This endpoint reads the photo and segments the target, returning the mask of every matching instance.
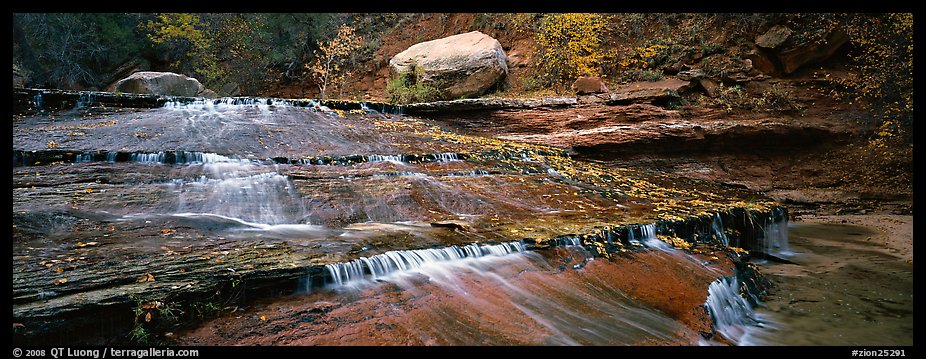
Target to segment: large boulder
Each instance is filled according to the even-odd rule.
[[[213,93],[209,93],[205,87],[197,80],[183,75],[169,72],[153,72],[146,71],[134,73],[128,77],[118,81],[114,86],[116,91],[128,93],[149,94],[172,96],[196,97],[205,95],[215,97]]]
[[[391,58],[389,63],[392,76],[412,70],[416,65],[424,69],[421,80],[434,86],[439,90],[441,99],[454,99],[479,96],[505,79],[508,73],[506,62],[506,55],[501,45],[496,39],[477,31],[473,31],[440,39],[419,43],[410,47]]]

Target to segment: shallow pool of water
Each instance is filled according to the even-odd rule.
[[[769,261],[761,263],[761,270],[776,286],[771,290],[764,307],[757,308],[757,312],[767,321],[765,328],[751,328],[746,336],[740,341],[740,345],[837,345],[842,346],[913,345],[913,265],[892,254],[884,245],[884,234],[867,227],[843,224],[795,222],[789,225],[791,254],[788,258],[794,264]]]

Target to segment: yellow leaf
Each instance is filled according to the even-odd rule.
[[[263,314],[260,318],[261,321],[265,321],[267,320],[266,316],[263,316]]]
[[[141,283],[148,282],[152,282],[155,280],[152,274],[148,273],[146,273],[146,274],[137,278],[137,282]]]
[[[57,279],[53,281],[53,284],[56,285],[60,285],[66,283],[68,281],[67,278],[60,278],[62,279]]]

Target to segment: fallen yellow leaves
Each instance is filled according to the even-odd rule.
[[[68,282],[68,279],[66,278],[61,278],[53,281],[53,284],[56,285],[60,285]]]
[[[139,283],[152,282],[156,281],[155,280],[154,276],[150,273],[146,273],[145,275],[138,277],[136,281]]]

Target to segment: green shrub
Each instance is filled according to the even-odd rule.
[[[394,104],[403,104],[434,101],[440,99],[440,91],[434,86],[423,80],[424,67],[412,64],[409,69],[400,73],[388,82],[386,89],[390,102]]]

